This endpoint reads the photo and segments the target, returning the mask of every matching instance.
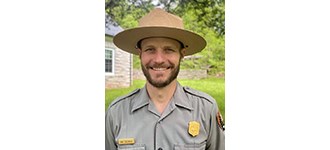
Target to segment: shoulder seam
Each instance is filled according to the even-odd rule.
[[[208,101],[213,104],[215,100],[215,99],[206,93],[201,91],[196,90],[186,86],[182,88],[184,89],[184,90],[190,94],[204,99]]]
[[[140,91],[140,89],[136,89],[134,90],[130,93],[126,95],[119,97],[112,101],[109,107],[109,108],[121,101],[129,97],[130,97]]]

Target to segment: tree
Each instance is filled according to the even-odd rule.
[[[225,35],[225,0],[160,0],[156,1],[150,0],[105,0],[105,7],[106,11],[112,19],[117,21],[122,26],[121,18],[125,18],[125,15],[132,14],[133,20],[136,20],[141,17],[152,9],[157,6],[163,8],[167,11],[181,16],[188,10],[193,10],[197,15],[197,19],[203,23],[206,26],[215,30],[218,35]]]
[[[163,6],[165,10],[176,14],[180,16],[183,16],[187,11],[191,10],[195,13],[197,18],[201,23],[207,27],[212,28],[219,34],[217,35],[224,35],[225,33],[225,5],[224,0],[159,0],[158,4],[156,5],[161,6]]]
[[[114,25],[116,25],[120,24],[121,27],[125,28],[129,28],[137,26],[137,20],[150,11],[154,6],[151,2],[153,1],[151,0],[106,0],[105,3],[105,10],[111,19],[110,21],[105,23],[110,23]]]

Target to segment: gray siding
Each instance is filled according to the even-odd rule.
[[[114,74],[112,75],[105,75],[105,87],[108,88],[112,88],[127,87],[131,86],[133,79],[133,65],[132,67],[133,59],[132,54],[128,53],[117,48],[112,42],[106,41],[105,42],[105,47],[108,48],[113,48],[115,49],[114,54]]]

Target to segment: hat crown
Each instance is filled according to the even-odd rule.
[[[139,27],[146,27],[155,26],[160,27],[158,26],[166,27],[170,27],[183,29],[183,22],[181,18],[172,14],[168,13],[165,11],[159,8],[157,8],[153,10],[139,20]]]

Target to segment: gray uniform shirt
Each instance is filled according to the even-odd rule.
[[[225,138],[223,129],[217,116],[218,112],[217,102],[210,96],[204,93],[187,87],[183,87],[177,82],[177,87],[171,100],[167,107],[162,114],[159,114],[155,106],[149,97],[147,92],[146,87],[136,90],[125,96],[117,99],[110,104],[105,116],[105,149],[108,150],[189,150],[225,150]],[[192,135],[189,128],[191,128],[193,134]],[[129,142],[125,141],[129,137]]]

